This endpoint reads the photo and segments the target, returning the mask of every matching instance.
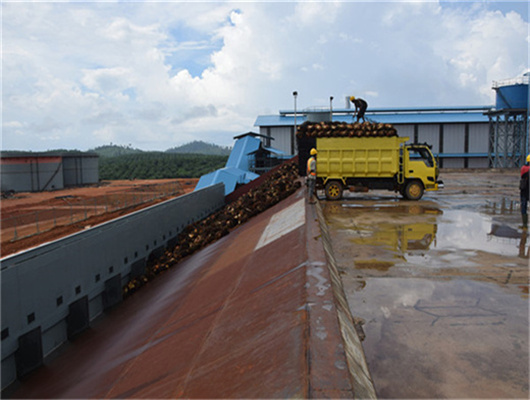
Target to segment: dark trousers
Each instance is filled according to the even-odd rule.
[[[308,193],[308,200],[312,200],[311,199],[314,193],[315,195],[316,178],[313,176],[309,175],[307,178],[308,190],[307,195]]]
[[[527,215],[528,211],[528,209],[529,193],[525,191],[521,191],[520,193],[521,213],[523,215]]]
[[[366,111],[368,105],[362,104],[359,108],[357,115],[357,122],[359,122],[361,118],[364,122],[365,120],[364,115]]]

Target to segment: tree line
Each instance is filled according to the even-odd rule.
[[[101,180],[147,179],[198,178],[203,175],[209,173],[225,166],[229,156],[230,148],[202,142],[193,142],[183,146],[162,151],[145,151],[127,146],[123,146],[112,144],[97,147],[88,151],[99,155],[99,175]],[[30,154],[41,155],[88,154],[79,150],[55,149],[42,152],[22,151],[3,151],[1,155],[10,156],[20,156]],[[190,153],[190,151],[197,151],[197,153]]]
[[[160,179],[183,178],[196,178],[225,166],[228,156],[209,155],[197,154],[187,154],[152,152],[144,152],[136,154],[128,154],[111,157],[99,157],[99,171],[100,179],[105,180],[140,179]]]

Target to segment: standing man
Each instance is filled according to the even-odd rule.
[[[354,104],[357,115],[357,121],[358,123],[362,117],[364,123],[365,120],[364,115],[367,108],[367,102],[364,100],[360,98],[356,98],[355,96],[350,96],[350,101]]]
[[[315,193],[316,179],[316,159],[317,151],[314,147],[310,151],[311,156],[307,162],[307,173],[308,195],[308,201],[311,205],[315,203],[312,199],[313,194]]]
[[[526,159],[526,163],[522,166],[521,170],[520,187],[520,199],[521,203],[520,205],[523,224],[523,229],[527,229],[528,225],[528,212],[527,214],[528,206],[530,186],[529,183],[530,159],[530,153]]]

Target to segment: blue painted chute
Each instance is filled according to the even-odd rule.
[[[250,133],[238,136],[225,167],[208,174],[202,176],[199,181],[195,189],[197,190],[220,183],[225,184],[225,195],[232,193],[238,185],[243,185],[259,177],[259,175],[249,171],[249,156],[261,148],[261,141],[256,133],[248,132]],[[280,150],[275,150],[267,148],[270,153],[276,153]]]
[[[214,185],[221,182],[224,183],[225,189],[225,196],[234,191],[238,185],[246,184],[260,176],[254,173],[235,168],[226,167],[202,176],[199,181],[195,189],[195,190]]]

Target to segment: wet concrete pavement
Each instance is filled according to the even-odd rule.
[[[364,319],[365,338],[363,345],[378,397],[386,398],[529,398],[529,315],[528,294],[529,272],[529,244],[525,233],[520,228],[517,185],[517,172],[490,173],[446,173],[442,177],[447,187],[441,192],[428,193],[418,202],[405,201],[389,192],[372,192],[361,194],[349,194],[340,202],[321,202],[331,236],[331,241],[350,308],[354,316]]]

